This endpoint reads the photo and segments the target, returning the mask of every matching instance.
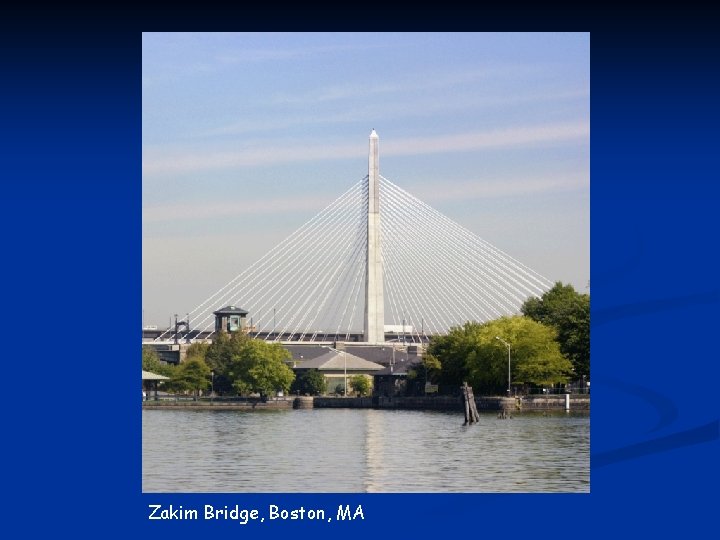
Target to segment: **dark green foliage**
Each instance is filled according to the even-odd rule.
[[[210,369],[203,359],[197,358],[191,358],[180,364],[173,377],[173,385],[177,388],[183,390],[191,390],[196,396],[200,390],[204,390],[210,387]]]
[[[215,334],[212,344],[209,345],[205,352],[205,360],[208,365],[214,372],[214,389],[217,394],[234,393],[233,383],[235,379],[230,367],[233,357],[238,356],[240,354],[243,341],[248,339],[246,335],[241,333],[237,333],[230,336],[223,332]]]
[[[407,390],[410,395],[421,395],[425,394],[425,385],[429,383],[434,385],[442,374],[442,365],[438,358],[429,352],[425,352],[421,362],[413,365],[407,372],[408,383]]]
[[[142,369],[146,371],[165,376],[172,377],[175,371],[176,367],[161,361],[156,351],[152,347],[144,346],[142,348]]]
[[[540,298],[533,297],[527,300],[522,307],[522,313],[534,320],[555,328],[560,349],[564,356],[572,362],[576,377],[584,376],[589,377],[590,371],[590,295],[577,293],[571,285],[565,285],[558,282]]]
[[[465,365],[465,360],[470,351],[470,346],[472,342],[470,329],[465,326],[453,328],[447,335],[434,337],[426,353],[438,359],[442,365],[442,369],[435,379],[442,385],[448,387],[456,386],[459,387],[463,381],[467,379],[467,369]]]
[[[205,360],[206,354],[208,349],[210,345],[206,343],[199,342],[195,343],[192,343],[188,348],[186,352],[186,358],[199,358]]]
[[[352,391],[360,397],[362,397],[369,394],[371,387],[370,378],[364,375],[356,375],[351,377],[349,381]]]
[[[327,388],[327,381],[323,374],[316,369],[311,369],[296,378],[291,387],[291,392],[297,394],[306,395],[321,395],[325,393]]]
[[[221,393],[241,393],[258,392],[265,397],[279,390],[287,392],[294,379],[294,374],[287,364],[291,357],[290,353],[279,344],[252,339],[241,332],[230,335],[220,332],[205,352],[205,359],[208,365],[215,373],[215,391]]]

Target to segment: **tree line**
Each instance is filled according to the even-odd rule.
[[[439,384],[445,387],[459,387],[465,380],[479,393],[493,394],[504,393],[508,386],[508,344],[510,349],[510,377],[513,387],[543,387],[567,383],[574,380],[590,379],[590,295],[577,293],[572,286],[558,282],[540,298],[530,297],[521,308],[522,316],[505,317],[484,323],[470,322],[454,328],[446,335],[433,338],[421,363],[409,372],[409,378]]]
[[[171,379],[163,383],[163,388],[171,392],[191,392],[196,395],[211,389],[220,395],[238,395],[259,394],[262,398],[278,391],[312,395],[321,395],[327,392],[327,380],[317,369],[306,371],[297,377],[289,365],[292,361],[292,355],[279,344],[253,339],[241,332],[229,334],[220,332],[211,344],[195,343],[188,347],[185,361],[176,366],[162,362],[153,348],[143,347],[142,360],[143,370],[167,376]],[[349,392],[361,396],[369,394],[371,386],[369,379],[361,374],[349,378]],[[345,393],[343,388],[339,393]]]
[[[163,386],[170,391],[191,391],[197,394],[212,388],[216,393],[232,395],[244,395],[256,393],[263,397],[273,394],[278,391],[288,391],[295,378],[295,374],[287,363],[292,360],[290,353],[279,344],[251,339],[245,334],[239,332],[234,334],[219,333],[211,344],[195,343],[188,347],[185,361],[176,366],[162,363],[152,349],[143,347],[143,369],[171,377]]]
[[[508,383],[508,344],[510,348],[510,367],[513,386],[545,387],[590,378],[590,295],[576,292],[572,286],[559,282],[540,297],[529,298],[521,308],[522,316],[505,317],[484,323],[470,322],[451,329],[447,335],[433,337],[421,363],[408,370],[409,382],[420,381],[456,388],[466,381],[479,393],[491,394],[504,393]],[[212,387],[216,393],[230,395],[246,395],[252,393],[268,396],[278,391],[315,395],[327,393],[326,378],[316,370],[310,370],[297,377],[288,364],[292,361],[291,354],[279,344],[253,339],[242,333],[219,333],[211,344],[195,343],[188,347],[186,360],[177,366],[163,363],[152,348],[143,347],[142,363],[144,370],[167,376],[171,379],[162,385],[166,390],[199,393]],[[364,375],[350,378],[351,392],[356,395],[366,395],[370,390],[369,380]]]

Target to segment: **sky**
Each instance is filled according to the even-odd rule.
[[[143,324],[166,327],[175,313],[183,316],[282,241],[367,174],[368,135],[375,128],[380,138],[380,174],[552,281],[571,283],[579,292],[590,292],[590,136],[589,113],[590,41],[588,33],[487,34],[483,33],[146,33],[142,35],[143,223]]]

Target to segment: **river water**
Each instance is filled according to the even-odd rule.
[[[545,416],[536,412],[516,415],[511,419],[497,419],[497,413],[480,413],[480,423],[464,426],[462,412],[408,411],[360,409],[311,409],[278,411],[148,410],[142,412],[143,492],[296,493],[333,492],[589,492],[590,415],[573,413],[555,413]]]

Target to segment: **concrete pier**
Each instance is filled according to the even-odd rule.
[[[314,398],[310,396],[300,396],[295,398],[293,404],[293,408],[298,409],[310,409],[314,408]]]

